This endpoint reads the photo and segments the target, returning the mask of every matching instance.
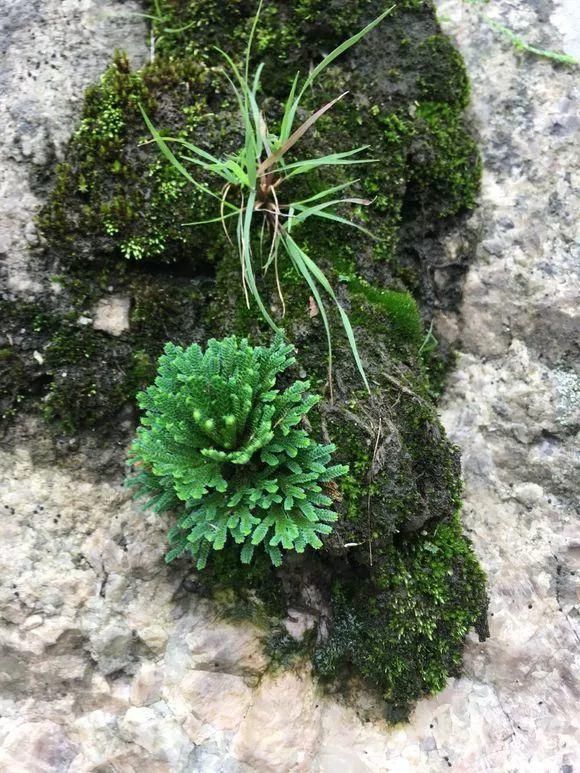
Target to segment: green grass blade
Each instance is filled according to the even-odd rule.
[[[330,65],[333,61],[354,45],[379,24],[389,14],[397,7],[393,5],[381,14],[363,29],[342,43],[323,59],[312,71],[306,80],[299,94],[294,100],[288,112],[288,116],[285,127],[288,134],[291,132],[297,110],[307,89],[311,86],[324,69]]]
[[[306,166],[303,162],[284,179],[288,179],[298,174],[308,173],[313,169],[323,166],[345,166],[359,164],[370,164],[377,163],[378,159],[367,159],[347,160],[349,159],[334,161],[322,161],[322,159],[314,159]]]
[[[362,200],[355,200],[343,199],[325,203],[316,207],[312,207],[304,208],[299,205],[295,205],[300,214],[295,216],[294,219],[297,222],[304,222],[307,218],[312,216],[333,221],[359,230],[374,239],[377,239],[368,229],[343,217],[332,212],[327,212],[324,207],[334,205],[341,203],[362,203]]]
[[[225,215],[221,215],[210,219],[199,221],[183,223],[182,226],[195,226],[220,222],[226,219],[231,217],[238,216],[241,210],[237,208],[236,210]]]
[[[250,88],[248,82],[243,77],[233,59],[225,52],[216,46],[216,50],[221,54],[228,64],[239,84],[239,89],[225,70],[224,73],[235,93],[238,103],[240,112],[244,125],[246,136],[246,145],[248,137],[253,131],[250,115],[250,105],[251,101]]]
[[[164,142],[179,144],[183,146],[193,153],[195,153],[201,159],[208,163],[218,165],[221,163],[215,156],[199,147],[184,139],[164,136],[163,138]]]
[[[260,84],[261,73],[264,65],[260,65],[255,74],[252,88],[250,88],[250,62],[253,43],[264,1],[260,0],[252,25],[246,48],[243,83],[244,87],[245,103],[244,120],[246,124],[246,140],[245,144],[247,168],[251,186],[255,188],[256,177],[255,172],[256,164],[261,156],[263,148],[261,130],[260,112],[257,100],[257,94]],[[253,119],[253,131],[251,126],[250,111]]]
[[[250,188],[250,179],[248,175],[240,165],[235,160],[230,158],[222,165],[232,172],[235,178],[233,182],[237,184],[242,184]]]
[[[316,279],[331,296],[335,303],[339,312],[359,373],[362,377],[367,390],[370,394],[370,388],[358,350],[353,330],[348,316],[337,299],[333,289],[329,283],[325,276],[315,263],[304,253],[304,259],[306,264]]]
[[[266,308],[256,285],[255,277],[253,269],[251,251],[251,229],[256,195],[256,191],[251,191],[246,204],[246,208],[241,221],[241,226],[239,230],[238,240],[241,258],[244,266],[246,280],[251,293],[263,317],[275,332],[282,332],[272,319]]]
[[[339,302],[333,289],[323,272],[319,268],[301,249],[291,237],[286,236],[286,240],[292,243],[294,249],[299,252],[306,268],[323,288],[331,297],[335,304],[338,310],[357,366],[368,392],[370,393],[370,388],[358,350],[354,333],[349,318]]]
[[[247,82],[243,77],[239,70],[239,69],[229,54],[218,47],[215,47],[216,49],[226,61],[233,73],[239,85],[239,90],[236,86],[236,91],[240,92],[246,96],[246,92],[248,88]]]
[[[327,338],[328,356],[329,387],[332,395],[332,366],[333,360],[332,345],[332,341],[329,322],[327,316],[325,307],[317,287],[303,259],[304,254],[293,239],[288,234],[283,237],[283,243],[290,258],[295,268],[305,279],[309,287],[316,302],[322,318]]]
[[[303,165],[315,163],[322,161],[326,164],[330,163],[334,160],[340,160],[348,158],[370,148],[370,145],[365,145],[351,150],[339,152],[315,158],[296,161],[286,165],[286,169],[292,169]]]
[[[219,174],[216,169],[216,165],[205,162],[198,158],[180,154],[181,160],[186,161],[201,167],[208,171],[211,171]]]
[[[261,81],[261,75],[264,65],[262,62],[259,66],[255,74],[252,88],[249,92],[250,104],[254,126],[254,131],[256,140],[252,162],[258,166],[266,138],[262,138],[262,128],[261,115],[257,99],[257,95]]]
[[[249,83],[249,75],[251,51],[255,34],[261,13],[263,4],[263,0],[260,0],[252,25],[246,49],[245,60],[245,67],[244,74],[246,83]]]
[[[325,113],[329,110],[349,92],[345,92],[336,98],[327,103],[320,108],[298,127],[288,140],[284,143],[273,153],[267,157],[258,169],[258,176],[263,175],[267,170],[278,162]]]
[[[180,174],[199,190],[204,193],[221,201],[220,196],[204,185],[193,178],[188,171],[175,156],[169,147],[165,142],[163,138],[155,128],[146,113],[143,107],[139,105],[140,110],[147,126],[155,141],[163,154]]]
[[[242,274],[242,286],[247,306],[249,309],[250,305],[246,276],[246,271],[244,249],[243,242],[244,204],[244,199],[242,195],[242,206],[240,210],[236,227],[236,234]]]
[[[163,18],[158,16],[141,12],[127,12],[125,15],[127,16],[144,18],[155,21],[159,23],[163,22]]]
[[[246,132],[248,131],[249,118],[246,93],[247,85],[241,80],[241,76],[232,59],[224,52],[220,49],[216,49],[222,54],[234,72],[238,81],[240,88],[237,86],[227,72],[228,71],[222,70],[225,76],[233,90],[237,100],[239,109],[244,125]]]
[[[301,206],[321,199],[345,189],[355,184],[360,181],[360,178],[356,178],[344,183],[324,190],[308,198],[293,203],[293,206]]]
[[[353,154],[347,150],[344,154],[339,153],[317,158],[298,161],[284,166],[284,173],[291,171],[286,175],[285,179],[289,179],[294,176],[300,174],[308,173],[314,169],[326,166],[344,166],[360,164],[370,164],[377,163],[379,159],[353,159],[348,157]]]
[[[246,167],[247,171],[246,178],[248,187],[255,190],[256,189],[257,175],[256,157],[258,153],[255,136],[252,132],[247,136],[245,149],[246,155]]]
[[[297,102],[300,102],[305,92],[314,82],[321,73],[325,69],[336,59],[359,41],[383,21],[385,17],[393,11],[396,6],[392,5],[360,31],[339,45],[316,66],[309,75],[302,88]]]
[[[235,184],[239,184],[240,180],[238,178],[225,163],[220,162],[217,164],[208,164],[197,158],[184,155],[180,155],[181,160],[189,162],[215,174],[219,176],[227,182],[233,185]]]
[[[163,32],[167,34],[179,34],[186,31],[191,28],[196,24],[196,21],[193,21],[183,26],[178,28],[163,28]]]
[[[299,73],[297,73],[294,79],[285,107],[280,129],[280,145],[283,145],[290,135],[292,127],[294,114],[292,110],[295,101],[295,97],[299,78]]]

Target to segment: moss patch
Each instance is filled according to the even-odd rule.
[[[337,677],[352,668],[380,689],[394,719],[405,716],[413,702],[424,695],[441,690],[450,674],[457,675],[460,671],[465,636],[475,623],[481,639],[487,637],[485,579],[469,542],[462,534],[459,517],[454,516],[424,530],[413,538],[392,546],[382,559],[371,580],[352,579],[335,582],[332,592],[335,615],[330,637],[315,653],[315,663],[322,677]]]

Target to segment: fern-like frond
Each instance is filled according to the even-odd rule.
[[[186,349],[167,343],[154,384],[138,395],[138,402],[144,413],[128,459],[137,469],[127,483],[153,512],[176,512],[177,523],[169,532],[170,549],[165,560],[170,561],[185,554],[191,556],[200,570],[204,568],[213,550],[222,550],[229,540],[242,547],[240,556],[243,563],[250,563],[258,546],[265,550],[274,565],[280,565],[284,551],[294,550],[301,553],[309,546],[317,550],[322,544],[320,536],[329,534],[337,517],[320,485],[347,473],[346,465],[329,466],[336,447],[317,443],[301,426],[303,418],[321,398],[307,393],[309,382],[296,381],[282,391],[277,388],[277,376],[294,363],[291,346],[278,334],[270,347],[251,347],[246,339],[209,340],[204,352],[196,343]]]

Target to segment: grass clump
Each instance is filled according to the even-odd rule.
[[[252,247],[253,232],[256,220],[260,218],[263,238],[265,227],[270,229],[270,245],[267,256],[261,256],[264,273],[273,265],[279,297],[284,310],[285,305],[278,269],[278,255],[281,247],[298,274],[305,280],[320,311],[327,335],[329,358],[329,382],[331,386],[332,346],[328,319],[319,288],[325,291],[336,304],[358,368],[366,387],[370,391],[349,319],[324,273],[297,243],[291,231],[309,218],[316,218],[366,230],[362,227],[334,211],[341,204],[370,205],[370,200],[351,197],[335,198],[358,180],[328,187],[302,200],[284,200],[283,192],[292,178],[326,167],[373,163],[359,156],[368,146],[292,162],[287,161],[289,153],[314,124],[344,96],[346,92],[322,106],[294,130],[296,116],[305,94],[329,65],[379,24],[393,9],[388,9],[360,31],[338,46],[315,67],[299,89],[299,73],[295,77],[285,104],[278,134],[271,133],[258,103],[263,64],[258,67],[254,76],[250,78],[251,49],[262,5],[261,1],[251,29],[242,72],[228,54],[218,49],[229,65],[232,75],[225,74],[235,94],[244,134],[243,145],[237,153],[220,158],[184,139],[162,137],[143,110],[145,121],[159,147],[175,169],[197,189],[215,199],[219,206],[219,214],[209,220],[187,223],[192,226],[221,222],[230,244],[235,244],[227,231],[228,219],[235,218],[235,238],[240,259],[242,283],[247,305],[251,294],[265,320],[277,332],[281,332],[265,305],[258,287]],[[221,191],[213,190],[193,177],[184,164],[192,164],[221,179]],[[171,143],[179,145],[189,153],[177,157],[169,147]],[[228,199],[231,192],[235,195],[235,205]]]
[[[159,372],[154,384],[137,397],[144,414],[130,457],[138,472],[129,482],[138,497],[147,497],[146,506],[157,512],[177,511],[182,514],[169,536],[172,547],[167,556],[168,562],[186,552],[194,558],[199,569],[204,568],[212,550],[222,551],[229,539],[241,547],[241,563],[250,563],[256,546],[262,545],[274,565],[282,564],[282,549],[303,552],[308,545],[316,549],[322,546],[319,535],[329,534],[338,515],[329,508],[333,500],[322,490],[349,470],[345,465],[328,466],[335,446],[316,443],[299,424],[320,398],[307,395],[308,382],[296,381],[282,391],[276,388],[277,376],[294,363],[290,347],[278,336],[270,347],[251,347],[246,340],[233,337],[220,341],[210,340],[204,353],[197,344],[185,349],[168,343],[159,362]]]

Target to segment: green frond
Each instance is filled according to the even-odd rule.
[[[245,564],[252,560],[255,547],[261,546],[276,566],[281,563],[284,551],[321,547],[320,535],[328,534],[337,514],[327,509],[332,501],[322,493],[319,484],[344,475],[349,469],[344,465],[329,466],[335,447],[318,443],[300,427],[303,418],[321,398],[307,394],[308,382],[296,381],[282,391],[276,387],[278,375],[294,364],[293,349],[278,333],[270,347],[252,347],[245,338],[210,339],[204,351],[196,343],[186,349],[167,343],[154,384],[137,397],[144,414],[128,459],[137,469],[127,483],[153,512],[175,512],[178,521],[169,532],[170,549],[166,557],[168,562],[187,553],[202,570],[213,550],[222,550],[229,540],[242,546],[241,559]]]

